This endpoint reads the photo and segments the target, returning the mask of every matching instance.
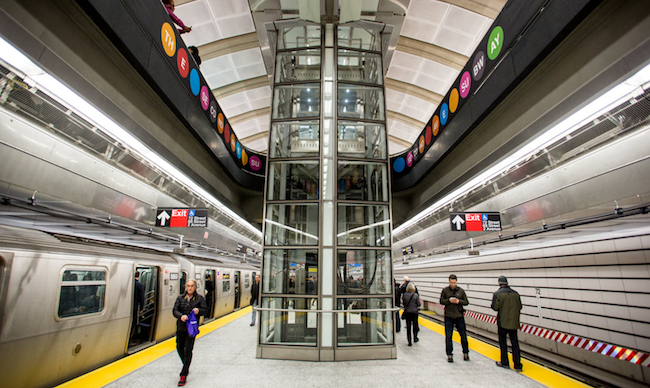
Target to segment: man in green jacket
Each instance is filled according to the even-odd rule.
[[[522,372],[522,367],[517,332],[520,327],[520,311],[522,307],[520,295],[509,287],[507,278],[501,275],[498,280],[500,287],[493,295],[492,305],[492,309],[498,312],[497,315],[498,335],[501,354],[501,361],[496,362],[496,366],[509,369],[509,364],[507,348],[507,341],[506,334],[510,337],[512,348],[514,369],[518,372]]]
[[[448,362],[453,362],[453,346],[452,339],[454,325],[458,331],[461,338],[461,343],[465,362],[469,360],[469,354],[468,343],[464,318],[464,306],[469,304],[468,299],[463,289],[457,286],[457,276],[453,274],[449,276],[449,286],[444,288],[441,293],[440,300],[440,304],[445,305],[445,311],[444,315],[445,323],[446,349],[447,358]]]

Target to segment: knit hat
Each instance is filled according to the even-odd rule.
[[[507,285],[508,283],[508,281],[506,277],[502,275],[498,279],[498,284],[501,285]]]

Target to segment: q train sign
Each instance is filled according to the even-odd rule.
[[[481,232],[486,231],[501,231],[501,226],[500,213],[496,212],[484,212],[482,213],[451,213],[450,218],[452,232],[453,231]]]

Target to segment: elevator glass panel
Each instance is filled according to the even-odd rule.
[[[314,295],[318,293],[318,251],[315,249],[304,250],[300,249],[268,249],[264,251],[264,260],[263,275],[266,280],[263,284],[263,293],[289,294]]]
[[[316,346],[317,342],[318,312],[292,311],[293,310],[318,310],[318,298],[306,298],[262,297],[262,308],[273,309],[284,309],[289,311],[261,311],[260,344],[276,344],[280,345],[295,344]]]
[[[342,81],[375,84],[379,85],[383,84],[383,73],[381,57],[379,54],[365,52],[361,52],[349,50],[338,50],[337,67],[338,80]]]
[[[318,245],[319,215],[318,204],[287,204],[273,203],[267,205],[265,225],[265,245],[281,245],[285,246],[300,245]]]
[[[320,80],[321,61],[320,54],[320,49],[314,50],[302,50],[277,53],[276,58],[275,76],[274,83],[287,83],[299,81],[303,81]]]
[[[269,147],[269,154],[271,158],[317,157],[319,154],[319,126],[318,121],[297,121],[293,122],[289,122],[273,123],[271,127],[271,135]]]
[[[337,341],[339,346],[365,345],[373,344],[380,345],[393,344],[393,315],[391,311],[369,312],[355,312],[355,310],[376,309],[387,309],[392,307],[392,297],[386,297],[384,298],[341,298],[337,299],[337,309],[346,311],[343,313],[338,313],[336,318],[337,334]]]
[[[387,175],[387,163],[358,162],[343,162],[339,161],[338,166],[337,192],[339,200],[357,200],[383,202],[388,202],[389,198]]]
[[[371,205],[343,204],[339,203],[337,211],[337,237],[338,245],[352,245],[376,247],[385,247],[390,246],[390,217],[389,210],[387,205]]]
[[[346,121],[339,121],[338,126],[338,155],[352,158],[375,159],[385,160],[387,153],[385,129],[384,124],[369,123]]]
[[[306,117],[318,117],[320,114],[320,84],[300,84],[298,85],[276,86],[274,89],[272,119],[292,119]]]
[[[374,250],[337,250],[337,295],[358,294],[388,294],[392,292],[393,286],[390,271],[390,251]]]
[[[269,175],[267,181],[267,200],[295,200],[318,199],[319,195],[319,165],[318,161],[305,161],[301,162],[271,162],[269,168]]]
[[[384,97],[382,87],[362,86],[358,85],[338,83],[338,113],[339,117],[367,120],[377,120],[381,121],[385,120]]]

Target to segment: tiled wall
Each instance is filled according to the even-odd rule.
[[[493,292],[498,289],[497,279],[501,275],[508,277],[510,286],[521,295],[523,307],[521,315],[521,324],[527,324],[650,353],[650,235],[639,235],[616,238],[616,233],[606,233],[609,237],[578,243],[552,246],[548,243],[544,248],[526,249],[526,244],[521,242],[513,249],[483,253],[479,256],[468,256],[420,264],[416,260],[408,265],[395,266],[395,276],[400,282],[403,275],[408,275],[418,287],[423,300],[438,303],[441,290],[448,285],[448,277],[452,272],[458,276],[458,284],[466,291],[470,304],[466,310],[493,316],[497,315],[490,307]],[[550,351],[559,351],[557,346],[542,338],[528,338],[527,342]],[[473,322],[476,326],[496,332],[496,325],[480,322]],[[540,320],[536,292],[540,293],[541,316]],[[585,361],[587,357],[579,352],[574,358]],[[591,364],[601,364],[596,360]],[[640,374],[649,374],[644,370]]]

